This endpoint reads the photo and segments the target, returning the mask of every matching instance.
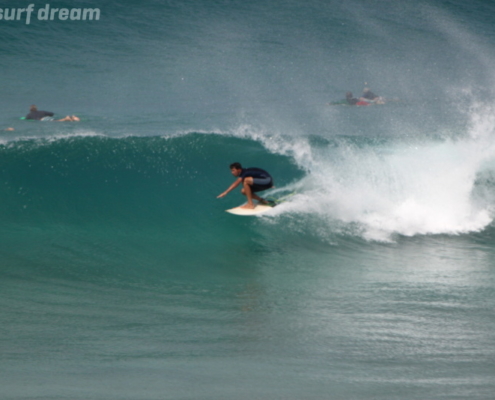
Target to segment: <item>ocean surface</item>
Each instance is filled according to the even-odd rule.
[[[6,0],[0,6],[0,400],[256,400],[494,400],[495,391],[495,1],[430,0],[304,0],[59,1],[36,3],[28,24],[26,11],[13,21],[8,16],[31,3]],[[258,217],[237,217],[223,211],[245,201],[238,189],[217,200],[233,181],[228,164],[238,161],[246,167],[263,167],[273,175],[276,187],[266,194],[277,197],[294,194],[270,212]],[[358,98],[366,86],[387,100],[385,105],[359,106],[337,105],[349,90]],[[33,103],[59,117],[78,115],[81,122],[45,122],[22,120]],[[99,8],[98,20],[64,19],[63,8],[77,17],[76,8]],[[51,20],[37,19],[40,8],[58,9]]]

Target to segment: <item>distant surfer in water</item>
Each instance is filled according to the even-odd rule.
[[[375,104],[385,104],[385,102],[383,98],[373,93],[370,89],[366,87],[366,88],[363,89],[363,93],[361,98],[359,99],[362,101],[366,101]]]
[[[230,165],[231,174],[238,178],[227,190],[220,194],[217,198],[221,198],[227,195],[231,191],[237,187],[242,183],[243,187],[240,192],[247,197],[247,204],[241,207],[244,208],[252,209],[256,207],[253,203],[253,198],[263,204],[268,204],[268,202],[254,193],[270,189],[273,185],[273,180],[270,174],[265,170],[258,168],[242,168],[241,164],[236,162]]]
[[[46,111],[38,110],[36,105],[32,105],[30,108],[30,112],[26,115],[25,119],[34,120],[39,120],[41,121],[54,120],[50,118],[54,116],[54,114],[55,113]],[[66,121],[77,122],[81,120],[76,116],[74,115],[71,116],[67,116],[64,118],[56,120],[54,121],[59,121],[61,122]]]
[[[352,92],[348,91],[350,92],[346,92],[346,100],[349,105],[355,105],[360,101],[356,98],[354,98]]]
[[[382,97],[378,96],[372,92],[368,87],[363,90],[363,95],[359,99],[354,97],[351,91],[346,93],[346,102],[350,105],[365,106],[373,104],[385,104],[385,103]]]
[[[370,101],[369,103],[366,99],[362,98],[356,99],[358,98],[354,98],[352,92],[348,91],[350,92],[346,92],[346,101],[348,105],[365,106],[370,105]]]

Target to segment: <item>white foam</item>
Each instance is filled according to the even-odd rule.
[[[248,139],[260,142],[266,149],[273,153],[292,157],[300,167],[306,170],[310,170],[312,166],[312,162],[313,158],[312,153],[312,149],[307,139],[303,136],[284,134],[279,132],[267,131],[261,128],[255,128],[251,125],[243,124],[233,130],[229,134],[232,136],[240,138]]]
[[[52,143],[61,140],[65,140],[74,138],[89,137],[107,137],[106,135],[90,130],[78,130],[73,132],[57,133],[50,134],[45,136],[26,135],[24,136],[14,135],[0,139],[0,144],[5,145],[12,145],[16,143],[23,142],[37,142],[41,145],[42,144]]]
[[[261,131],[253,131],[247,125],[240,128],[234,135],[259,141],[271,152],[292,156],[300,167],[308,171],[307,176],[295,185],[299,186],[298,195],[276,208],[269,218],[284,215],[314,216],[318,222],[318,229],[323,236],[340,231],[351,231],[368,240],[389,241],[396,235],[457,234],[480,231],[487,227],[493,220],[493,209],[491,202],[495,188],[489,188],[485,191],[476,189],[478,174],[486,169],[495,168],[495,145],[489,142],[495,127],[493,114],[484,110],[480,113],[474,114],[468,134],[460,139],[446,139],[442,141],[425,140],[416,143],[395,141],[386,148],[374,145],[356,146],[342,139],[336,146],[312,147],[306,139],[299,137],[276,135],[267,135]]]

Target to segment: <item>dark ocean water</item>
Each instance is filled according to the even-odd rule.
[[[31,21],[0,18],[0,221],[0,399],[493,399],[495,391],[495,139],[495,72],[495,3],[480,1],[143,1],[35,3]],[[233,161],[270,170],[276,185],[269,195],[296,194],[263,217],[235,217],[223,211],[244,202],[237,190],[220,200],[215,198],[233,182],[228,166]],[[48,5],[52,9],[99,8],[99,20],[37,20],[38,11]],[[387,99],[386,104],[363,107],[335,105],[350,90],[358,97],[365,86]],[[59,116],[78,114],[80,123],[22,121],[32,103]],[[2,16],[30,4],[7,0],[0,5]]]

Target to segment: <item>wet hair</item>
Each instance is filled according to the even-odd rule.
[[[242,167],[240,163],[239,162],[235,162],[230,165],[230,169],[242,169]]]
[[[347,92],[346,94],[346,98],[352,98],[353,94],[352,96],[352,92]]]
[[[37,111],[37,106],[35,105],[31,105],[30,107],[30,111]]]

